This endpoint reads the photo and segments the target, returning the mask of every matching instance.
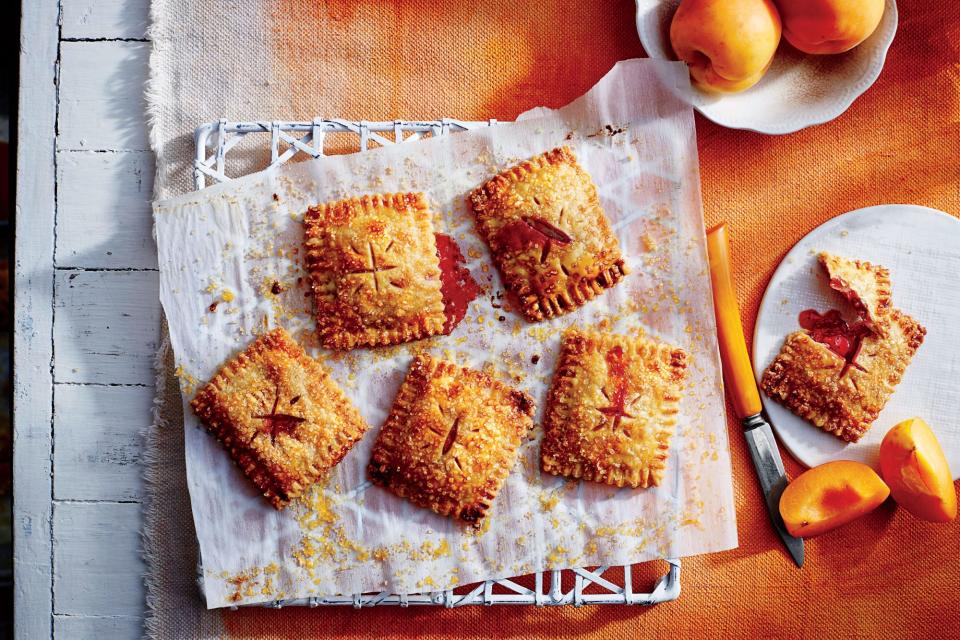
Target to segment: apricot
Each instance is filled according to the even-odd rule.
[[[880,23],[884,10],[884,0],[775,0],[782,20],[783,35],[791,45],[804,52],[814,54],[834,54],[848,51],[862,42],[872,34]]]
[[[857,462],[842,460],[825,463],[808,470],[789,483],[781,496],[779,509],[787,529],[793,536],[804,537],[816,536],[841,526],[871,511],[884,502],[890,493],[890,489],[876,473],[867,465]]]
[[[704,90],[716,92],[736,92],[745,90],[760,80],[770,65],[779,43],[781,34],[781,24],[777,9],[770,0],[682,0],[672,20],[670,28],[670,42],[677,57],[688,64],[693,83]]]
[[[957,501],[952,474],[939,442],[930,427],[921,418],[912,418],[897,424],[885,435],[880,447],[880,462],[881,472],[896,502],[918,518],[934,522],[949,522],[957,516]]]

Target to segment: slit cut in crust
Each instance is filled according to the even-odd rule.
[[[516,461],[519,445],[532,426],[534,403],[530,397],[482,373],[425,355],[418,355],[399,390],[390,413],[375,442],[367,472],[372,482],[417,505],[475,525],[484,517]]]
[[[191,402],[192,409],[209,431],[220,441],[243,472],[277,509],[281,509],[330,471],[362,436],[368,427],[362,417],[319,362],[309,357],[284,329],[278,328],[255,339],[244,351],[228,361],[212,380],[199,391]]]
[[[570,312],[617,284],[629,271],[599,200],[596,187],[590,176],[579,164],[570,148],[564,145],[523,162],[495,176],[471,193],[468,199],[479,231],[487,243],[508,288],[519,297],[522,311],[529,321],[538,321]]]
[[[547,473],[598,482],[620,487],[646,487],[659,485],[665,471],[671,439],[677,422],[687,357],[682,349],[644,338],[622,336],[592,331],[571,330],[565,334],[548,399],[541,452],[541,468]]]

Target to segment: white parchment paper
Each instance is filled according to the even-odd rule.
[[[518,122],[350,155],[286,165],[154,205],[162,295],[184,396],[188,482],[203,562],[205,590],[209,608],[287,598],[387,590],[402,593],[434,591],[488,579],[575,566],[615,565],[723,550],[737,545],[720,371],[703,230],[693,116],[682,95],[689,90],[686,68],[678,63],[634,59],[620,63],[586,95],[560,110],[539,109]],[[572,325],[605,327],[614,332],[646,334],[683,347],[690,355],[688,377],[665,480],[659,488],[633,491],[539,475],[539,427],[532,433],[482,529],[473,530],[419,508],[369,484],[364,475],[370,449],[414,353],[423,350],[496,375],[535,397],[539,424],[563,329]],[[393,348],[332,353],[317,348],[301,248],[303,212],[312,204],[359,194],[410,190],[424,191],[435,210],[435,229],[455,237],[467,259],[467,266],[484,291],[452,334]],[[194,392],[265,327],[283,325],[325,364],[372,427],[365,437],[308,497],[280,512],[271,507],[188,410]],[[569,144],[598,186],[601,202],[633,271],[623,282],[574,313],[543,323],[529,324],[499,296],[504,290],[485,245],[475,231],[464,196],[501,169],[561,144]]]

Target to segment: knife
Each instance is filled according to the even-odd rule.
[[[767,510],[773,525],[798,567],[802,567],[804,560],[803,539],[790,535],[786,529],[779,511],[780,497],[788,482],[783,464],[770,426],[761,413],[762,407],[755,377],[748,355],[729,263],[729,241],[724,222],[707,231],[707,243],[719,344],[725,381],[734,407],[741,424],[765,499]]]

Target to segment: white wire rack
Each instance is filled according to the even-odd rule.
[[[584,605],[650,605],[676,599],[680,592],[680,559],[667,559],[667,572],[657,580],[650,592],[634,591],[633,565],[545,571],[533,574],[533,588],[520,584],[516,578],[492,580],[455,589],[419,594],[396,594],[388,592],[278,600],[263,606],[278,608],[289,606],[351,606],[358,608],[382,605],[407,606],[425,605],[452,608],[468,605],[533,605],[537,606]],[[276,121],[233,122],[223,119],[199,126],[195,132],[196,154],[194,162],[194,180],[197,189],[231,180],[226,171],[228,153],[245,138],[253,136],[253,143],[269,143],[270,155],[268,166],[283,164],[302,154],[313,158],[323,156],[326,135],[332,133],[351,134],[356,137],[361,152],[373,147],[405,142],[495,124],[495,120],[476,122],[447,119],[432,121],[395,121],[373,122],[332,119],[317,119],[306,122]],[[198,582],[203,589],[202,568],[198,565]],[[267,168],[255,167],[248,171]]]

